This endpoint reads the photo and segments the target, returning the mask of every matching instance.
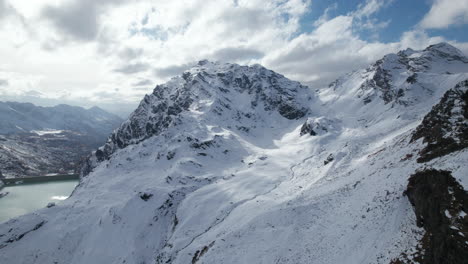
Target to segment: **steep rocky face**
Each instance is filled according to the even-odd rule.
[[[391,263],[468,263],[468,218],[466,214],[468,207],[468,194],[460,183],[452,176],[450,171],[438,170],[426,166],[424,169],[410,176],[407,188],[405,192],[415,211],[418,226],[424,228],[425,232],[418,245],[411,253],[407,252]],[[419,151],[418,163],[425,163],[457,151],[461,152],[468,147],[468,79],[459,83],[453,88],[448,90],[441,99],[423,119],[420,125],[413,131],[410,142],[414,142],[421,139],[425,145]]]
[[[423,142],[427,144],[420,152],[418,162],[426,162],[431,160],[468,147],[468,79],[456,85],[454,88],[446,92],[440,102],[432,108],[432,109],[424,118],[422,122],[416,129],[411,140],[412,142],[422,138]]]
[[[206,120],[214,120],[218,123],[224,120],[235,120],[228,125],[234,126],[238,123],[237,128],[242,131],[247,132],[255,127],[247,127],[243,125],[243,119],[260,120],[263,112],[276,112],[284,118],[292,120],[303,117],[311,111],[305,102],[309,102],[314,98],[309,89],[297,82],[291,81],[282,76],[259,65],[251,66],[241,66],[234,64],[224,64],[205,61],[200,61],[197,65],[165,84],[156,86],[152,94],[146,95],[138,107],[121,127],[112,134],[105,146],[96,151],[95,158],[98,162],[108,158],[116,150],[142,141],[150,137],[159,135],[170,127],[180,124],[189,110],[196,111]],[[90,171],[93,165],[84,168],[84,174]]]
[[[424,264],[441,263],[468,263],[468,218],[466,213],[468,210],[468,194],[458,182],[454,179],[449,171],[442,171],[431,169],[427,169],[411,175],[407,188],[406,193],[411,203],[414,208],[417,219],[417,225],[424,228],[425,233],[420,242],[419,250],[413,255],[418,263]]]

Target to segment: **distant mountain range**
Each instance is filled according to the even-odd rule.
[[[323,89],[310,88],[259,65],[245,66],[235,64],[202,61],[145,96],[138,107],[82,165],[80,183],[69,198],[59,205],[13,219],[0,225],[0,263],[132,263],[171,264],[232,263],[402,264],[467,263],[468,255],[468,58],[456,48],[445,42],[419,50],[405,50],[385,56],[368,67],[345,75]],[[38,128],[18,126],[26,131]]]
[[[90,154],[92,150],[106,142],[107,135],[123,121],[120,117],[109,113],[97,107],[86,109],[80,107],[65,105],[60,105],[53,107],[44,107],[36,106],[30,103],[6,102],[0,102],[0,171],[4,177],[13,177],[36,176],[52,173],[67,173],[75,171],[83,158]]]
[[[94,107],[87,109],[80,107],[61,104],[53,107],[41,107],[30,103],[8,102],[0,102],[0,134],[25,133],[29,133],[35,130],[68,130],[80,133],[92,135],[96,135],[96,137],[107,137],[110,132],[123,121],[121,118],[98,107]]]

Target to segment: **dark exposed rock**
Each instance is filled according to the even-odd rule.
[[[300,131],[300,136],[302,136],[306,134],[308,134],[312,136],[318,135],[317,134],[313,129],[310,123],[307,122],[303,124]]]
[[[371,102],[373,100],[369,97],[367,97],[363,99],[364,104],[367,104]]]
[[[468,80],[465,80],[446,92],[440,102],[432,108],[432,109],[424,118],[422,122],[416,129],[412,136],[411,143],[423,137],[423,142],[428,144],[419,152],[418,162],[426,162],[431,160],[468,147]]]
[[[189,146],[192,148],[199,149],[206,149],[214,145],[215,141],[213,140],[206,140],[208,141],[198,142],[193,143]]]
[[[176,153],[171,151],[169,152],[168,152],[166,156],[167,160],[172,160],[175,156]]]
[[[98,161],[102,161],[106,158],[104,153],[101,149],[97,149],[99,150],[96,150],[95,155]]]
[[[333,154],[329,154],[329,155],[324,162],[324,165],[326,165],[334,160],[334,155]]]
[[[302,109],[298,109],[291,105],[287,104],[281,104],[279,108],[279,113],[284,117],[288,119],[298,119],[304,117],[307,112],[307,109],[303,108]]]
[[[461,264],[468,263],[468,218],[465,213],[468,209],[468,194],[458,182],[451,175],[450,171],[442,171],[431,169],[417,172],[410,177],[406,192],[409,200],[414,208],[417,219],[417,225],[425,230],[425,234],[421,241],[421,250],[416,255],[416,259],[420,264],[446,263]]]
[[[210,248],[214,245],[215,241],[214,241],[209,244],[210,245],[204,246],[201,250],[197,250],[194,255],[191,262],[192,264],[196,264],[205,253],[207,253]]]
[[[415,73],[411,75],[406,79],[406,83],[407,82],[411,84],[413,84],[417,82],[417,74]]]
[[[374,82],[376,86],[382,93],[382,98],[386,104],[391,102],[394,98],[395,96],[392,89],[391,84],[391,80],[389,76],[388,72],[379,65],[377,68],[375,73],[372,79]]]
[[[339,124],[338,126],[339,121],[334,119],[329,119],[324,117],[321,117],[317,118],[308,118],[305,122],[301,127],[300,132],[300,136],[306,135],[307,134],[312,136],[323,135],[329,132],[339,129]]]
[[[144,192],[146,193],[140,193],[140,198],[144,201],[148,201],[153,195],[154,194],[148,193]]]

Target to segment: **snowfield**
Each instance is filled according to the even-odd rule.
[[[421,163],[415,162],[424,144],[421,139],[410,143],[414,131],[424,117],[449,89],[468,78],[468,59],[455,48],[443,43],[418,51],[409,50],[387,56],[367,69],[357,71],[338,80],[329,87],[318,92],[257,65],[251,67],[203,61],[166,84],[157,86],[152,94],[145,97],[139,107],[89,160],[79,185],[68,199],[55,206],[10,220],[0,225],[0,263],[288,263],[390,263],[404,252],[411,257],[425,231],[417,226],[412,206],[404,194],[410,174],[427,167],[448,170],[467,189],[468,152],[464,149]]]
[[[40,136],[51,134],[59,134],[63,132],[63,130],[45,129],[47,130],[32,130],[29,132],[34,133]]]

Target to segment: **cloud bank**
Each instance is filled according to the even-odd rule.
[[[310,0],[202,0],[185,1],[143,0],[66,0],[62,1],[48,0],[0,0],[0,55],[4,59],[0,66],[0,100],[11,98],[53,102],[64,101],[87,106],[92,104],[113,106],[121,110],[123,105],[128,105],[128,111],[136,105],[145,93],[150,92],[154,86],[182,72],[198,61],[204,59],[250,64],[259,63],[291,78],[308,84],[314,88],[323,87],[340,75],[355,69],[364,67],[387,53],[410,47],[418,49],[440,41],[451,41],[440,37],[427,35],[426,29],[447,27],[467,22],[466,0],[435,0],[430,10],[418,25],[402,34],[399,42],[387,43],[362,38],[360,33],[364,31],[377,34],[391,22],[381,21],[376,15],[395,1],[371,0],[364,1],[351,12],[333,17],[330,11],[337,9],[338,4],[331,4],[316,21],[305,21],[313,28],[305,33],[303,29],[303,18],[315,7]],[[451,42],[467,52],[468,47],[466,43]],[[458,5],[447,4],[458,1]],[[441,19],[440,12],[445,14]]]

